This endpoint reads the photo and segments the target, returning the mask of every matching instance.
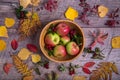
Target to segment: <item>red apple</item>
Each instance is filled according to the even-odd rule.
[[[54,47],[54,46],[58,44],[60,40],[60,36],[58,34],[54,33],[48,33],[45,37],[45,44],[49,45]]]
[[[57,27],[56,25],[56,31],[60,36],[64,36],[68,34],[70,30],[70,27],[65,23],[60,23],[60,25],[59,23]]]
[[[70,42],[66,45],[67,54],[68,53],[70,55],[77,55],[78,54],[80,49],[79,50],[79,46],[74,42],[72,41]]]
[[[61,36],[61,42],[64,44],[62,45],[66,45],[70,40],[71,39],[67,36],[63,36],[62,38]]]
[[[55,46],[53,54],[55,55],[53,56],[60,58],[65,57],[67,53],[66,54],[66,50],[64,46],[62,45],[59,45]]]

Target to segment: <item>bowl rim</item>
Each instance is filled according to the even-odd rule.
[[[85,37],[82,29],[78,24],[73,21],[67,20],[56,20],[52,21],[45,25],[42,30],[40,34],[39,41],[40,50],[41,50],[45,57],[46,57],[50,60],[54,62],[61,63],[70,62],[76,59],[82,54],[85,44]],[[40,43],[41,43],[41,39],[42,41],[41,36],[42,36],[44,31],[48,25],[55,23],[59,23],[60,22],[68,22],[73,24],[77,26],[78,26],[78,27],[81,31],[83,38],[83,45],[78,55],[71,59],[70,60],[60,61],[50,58],[47,54],[45,54]]]

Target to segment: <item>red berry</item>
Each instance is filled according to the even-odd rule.
[[[47,62],[45,65],[44,63],[44,68],[49,69],[49,64]]]

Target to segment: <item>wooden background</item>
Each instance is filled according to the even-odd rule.
[[[12,39],[16,39],[20,36],[19,35],[17,32],[18,24],[19,20],[16,17],[14,13],[14,7],[10,5],[14,5],[18,6],[19,5],[18,0],[0,0],[0,25],[4,25],[4,20],[7,16],[8,17],[16,19],[16,23],[14,27],[10,29],[8,29],[9,34],[9,38],[0,38],[0,39],[4,39],[7,43],[7,48],[5,51],[1,52],[0,53],[0,80],[21,80],[21,75],[18,73],[17,72],[15,68],[11,68],[10,72],[7,76],[3,70],[3,64],[7,62],[9,62],[11,63],[12,61],[8,52],[10,51],[12,52],[16,52],[20,50],[21,48],[26,47],[26,44],[29,43],[33,43],[39,47],[38,43],[39,41],[39,37],[41,30],[38,30],[37,34],[31,38],[26,39],[26,40],[19,43],[19,46],[17,50],[16,51],[12,50],[10,43]],[[86,46],[90,44],[92,39],[88,35],[88,31],[91,30],[91,31],[95,30],[100,29],[106,32],[107,33],[109,33],[109,37],[105,41],[105,45],[103,45],[103,46],[99,44],[95,45],[101,48],[102,49],[106,48],[105,49],[103,52],[105,54],[106,58],[103,60],[98,60],[90,59],[91,55],[88,55],[84,60],[82,56],[70,63],[83,65],[85,63],[89,61],[93,61],[97,63],[104,61],[110,61],[115,62],[118,67],[119,73],[120,71],[120,49],[113,49],[109,57],[107,57],[109,52],[111,48],[111,38],[115,36],[120,36],[120,25],[118,25],[114,28],[109,28],[109,27],[104,25],[105,21],[106,21],[107,17],[103,18],[99,18],[98,16],[90,16],[88,17],[90,20],[90,25],[86,25],[79,20],[77,19],[74,21],[77,23],[81,26],[84,32],[86,39]],[[67,19],[64,17],[64,13],[69,6],[71,6],[80,12],[81,12],[81,7],[79,7],[79,0],[58,0],[58,7],[56,11],[50,12],[44,9],[39,11],[37,11],[39,14],[42,24],[41,28],[42,28],[49,22],[54,20],[63,19]],[[40,75],[35,75],[35,73],[34,72],[35,78],[35,80],[43,80],[40,78],[45,78],[45,76],[44,74],[49,72],[51,71],[55,71],[59,73],[60,75],[59,80],[72,80],[72,77],[74,76],[69,76],[68,73],[68,71],[62,73],[57,71],[57,65],[59,65],[59,63],[55,63],[50,61],[50,69],[45,69],[41,67],[39,67],[39,68],[42,74],[39,76]],[[104,5],[108,7],[110,11],[116,8],[120,8],[120,0],[86,0],[92,5],[97,4]],[[86,74],[84,74],[80,67],[79,69],[76,70],[76,74],[79,75],[84,75],[88,77],[90,76]],[[117,75],[113,73],[113,75],[112,80],[120,80],[120,75]],[[45,1],[46,3],[46,0],[42,0],[40,5],[34,9],[36,11],[36,9],[41,7],[41,5],[42,7]],[[29,65],[31,67],[35,67],[29,59],[28,61],[26,61]],[[39,49],[39,53],[42,57],[42,59],[46,59],[47,60],[43,55],[41,51]],[[31,6],[26,9],[31,10]],[[65,63],[66,67],[69,63]],[[119,14],[120,16],[120,12],[119,10]],[[120,18],[117,19],[120,20]]]

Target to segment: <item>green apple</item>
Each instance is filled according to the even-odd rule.
[[[45,37],[45,44],[52,46],[54,46],[58,44],[59,44],[60,38],[60,36],[58,34],[54,33],[48,33]]]
[[[79,50],[79,46],[74,42],[72,41],[70,42],[66,45],[67,54],[68,53],[70,55],[77,55],[78,54],[80,49]]]
[[[65,45],[70,41],[70,38],[67,36],[62,36],[64,37],[60,37],[62,38],[60,39],[64,46]]]

